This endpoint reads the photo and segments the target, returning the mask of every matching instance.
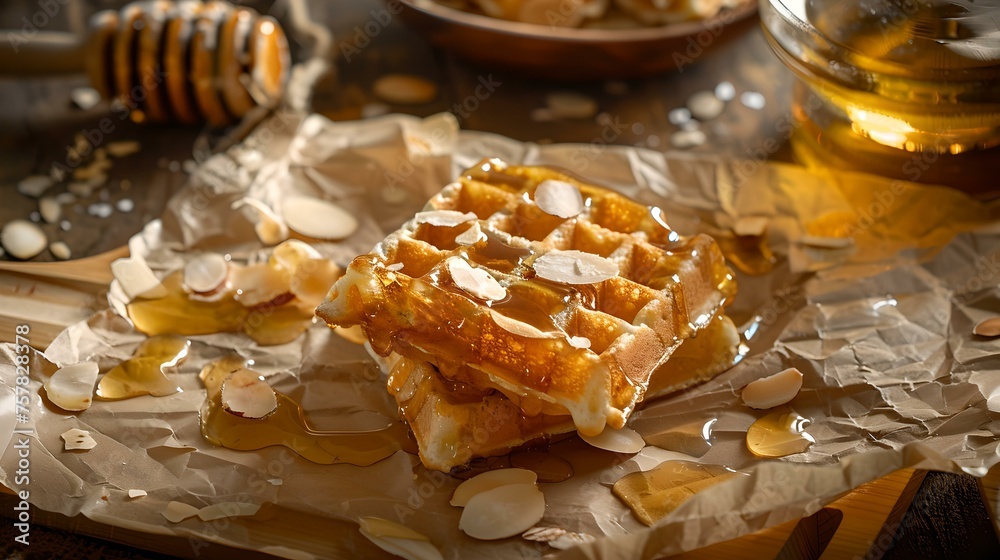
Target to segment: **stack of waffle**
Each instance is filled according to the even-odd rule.
[[[732,363],[739,337],[723,310],[736,288],[717,244],[707,236],[682,237],[667,227],[658,209],[643,206],[617,193],[583,183],[549,168],[510,166],[493,159],[471,169],[429,201],[428,206],[367,254],[355,259],[316,313],[333,326],[361,325],[375,354],[395,357],[388,385],[417,439],[422,461],[429,467],[447,471],[476,457],[500,454],[534,439],[575,430],[590,436],[622,425],[644,395],[670,392],[713,376]]]

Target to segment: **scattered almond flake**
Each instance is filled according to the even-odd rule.
[[[561,550],[565,550],[580,544],[596,541],[594,536],[584,533],[571,532],[557,527],[534,527],[521,535],[526,540],[538,542],[543,542],[554,548]]]
[[[39,212],[37,211],[32,211],[29,215],[29,220],[32,222],[37,223],[41,222],[41,216]]]
[[[305,261],[316,259],[321,259],[322,255],[312,246],[300,240],[294,239],[289,239],[278,245],[272,252],[269,258],[270,263],[283,268],[292,273]]]
[[[88,361],[63,367],[59,369],[43,383],[46,395],[53,404],[67,411],[80,411],[88,409],[92,403],[95,384],[99,373],[98,363]]]
[[[708,140],[705,133],[700,130],[684,130],[674,131],[671,136],[671,143],[675,148],[682,149],[690,148],[702,145]]]
[[[403,269],[405,265],[400,262],[396,262],[398,263],[392,263],[386,266],[386,269],[390,271],[397,272]]]
[[[133,499],[149,495],[145,490],[137,489],[129,489],[127,492],[128,497]]]
[[[107,153],[116,158],[122,158],[136,153],[141,150],[141,145],[138,141],[132,140],[128,140],[124,141],[119,141],[109,142],[106,146]]]
[[[317,239],[330,240],[342,239],[351,235],[358,227],[357,219],[341,207],[328,201],[317,198],[305,196],[291,196],[283,202],[283,216],[285,221],[290,229],[300,234]]]
[[[995,337],[1000,336],[1000,317],[992,317],[981,321],[974,326],[973,331],[975,335],[987,337]]]
[[[52,178],[42,175],[33,175],[24,178],[17,184],[17,191],[24,195],[35,198],[41,197],[55,182]]]
[[[60,193],[54,197],[54,200],[61,205],[68,205],[73,204],[77,201],[77,197],[73,193],[69,192],[63,192],[65,193]]]
[[[223,255],[216,253],[201,253],[186,263],[183,272],[183,285],[191,291],[201,293],[212,292],[224,284],[228,275],[228,263]]]
[[[747,406],[757,409],[769,409],[789,402],[797,395],[802,386],[803,380],[803,374],[795,368],[788,368],[776,374],[750,382],[742,390],[742,400]]]
[[[301,263],[293,273],[289,285],[289,290],[299,300],[312,306],[318,306],[325,298],[331,287],[342,274],[342,269],[332,261],[324,258],[309,259]]]
[[[500,300],[507,296],[507,291],[489,272],[480,268],[474,268],[465,260],[459,257],[451,257],[446,261],[446,265],[455,285],[473,296],[487,300]]]
[[[457,487],[450,501],[451,506],[465,507],[471,498],[477,494],[497,488],[514,484],[534,484],[537,480],[537,474],[531,470],[516,468],[506,468],[487,471],[466,480]]]
[[[763,216],[742,216],[735,221],[732,228],[734,233],[738,236],[752,236],[754,237],[763,235],[771,218]]]
[[[112,274],[130,301],[138,297],[159,298],[167,295],[166,289],[148,266],[144,260],[136,258],[126,258],[117,260],[111,263]]]
[[[93,439],[88,431],[73,428],[61,434],[61,437],[64,441],[64,449],[68,451],[75,450],[89,450],[94,448],[98,443]]]
[[[135,207],[134,202],[129,198],[124,198],[119,200],[118,200],[115,206],[120,212],[127,213],[132,211]]]
[[[701,121],[708,121],[716,118],[721,114],[725,107],[725,102],[717,97],[713,91],[705,90],[694,93],[688,100],[686,104],[692,116]]]
[[[68,220],[62,220],[59,225],[60,229],[63,231],[69,231],[72,227],[72,223]]]
[[[384,115],[389,113],[391,109],[388,105],[381,103],[374,102],[372,103],[367,103],[361,107],[361,117],[364,119],[372,118]]]
[[[258,220],[255,225],[255,232],[262,243],[266,245],[275,245],[288,239],[289,233],[288,227],[282,219],[276,215],[270,207],[261,201],[253,198],[242,198],[232,203],[231,209],[237,209],[244,206],[248,206],[256,210],[258,214]]]
[[[25,260],[33,258],[42,252],[49,244],[44,231],[37,225],[28,220],[18,219],[6,223],[0,231],[0,242],[8,253],[16,258]]]
[[[556,118],[553,111],[551,109],[543,107],[544,108],[536,108],[531,111],[530,116],[531,120],[535,122],[550,122],[555,120]]]
[[[79,167],[74,170],[72,175],[74,180],[79,181],[86,181],[102,176],[106,179],[106,172],[112,167],[112,163],[108,160],[104,160],[102,161],[95,161],[88,165]]]
[[[589,338],[583,337],[574,336],[570,336],[568,339],[568,343],[573,347],[581,349],[587,349],[591,347],[591,342]]]
[[[546,104],[553,117],[557,119],[590,119],[598,112],[598,104],[596,100],[588,96],[579,93],[566,91],[558,91],[550,93],[546,97]]]
[[[804,245],[817,248],[838,249],[843,249],[851,247],[854,243],[853,239],[848,237],[832,237],[822,236],[804,235],[797,241]]]
[[[71,250],[65,242],[60,241],[49,244],[49,250],[53,256],[60,260],[67,260],[71,258],[72,254]]]
[[[372,86],[372,91],[376,97],[386,102],[399,105],[419,105],[428,103],[434,100],[438,94],[438,88],[433,82],[423,77],[406,74],[386,74],[377,79]]]
[[[39,214],[46,223],[56,223],[60,219],[62,212],[61,204],[53,197],[45,196],[39,199],[38,207]]]
[[[692,117],[691,112],[689,109],[683,107],[679,108],[675,108],[668,112],[668,121],[672,124],[679,126],[690,121]]]
[[[161,513],[162,516],[172,523],[178,523],[186,519],[196,516],[199,512],[199,508],[177,501],[170,501]]]
[[[86,182],[71,182],[66,186],[70,193],[80,198],[88,198],[92,195],[94,186]]]
[[[532,265],[537,275],[541,278],[561,283],[577,285],[597,283],[617,276],[619,272],[618,266],[613,262],[598,255],[575,250],[555,250],[538,257]]]
[[[434,210],[418,212],[414,215],[415,224],[420,224],[427,223],[434,226],[447,227],[453,227],[474,220],[478,220],[478,217],[472,212],[463,213],[452,210]]]
[[[405,526],[377,517],[361,517],[359,521],[359,529],[362,535],[380,548],[392,554],[408,560],[443,560],[441,553],[430,541],[426,536]]]
[[[100,103],[101,99],[100,93],[92,87],[82,86],[71,89],[70,98],[74,105],[79,109],[86,111],[95,107]]]
[[[740,96],[740,101],[744,106],[753,110],[759,110],[763,109],[766,103],[766,99],[764,95],[758,92],[752,91],[745,91]]]
[[[545,513],[545,500],[543,494],[534,483],[507,485],[476,494],[467,502],[460,519],[459,528],[469,536],[483,540],[494,540],[519,535],[539,522]]]
[[[221,385],[221,401],[223,409],[227,412],[239,417],[253,419],[262,419],[272,414],[278,407],[277,399],[273,389],[261,377],[257,372],[244,368],[240,368],[228,375]]]
[[[268,483],[269,483],[274,486],[279,486],[283,485],[283,479],[279,478],[270,478],[272,479],[268,479]]]
[[[479,242],[487,239],[487,236],[482,231],[479,222],[475,221],[471,227],[456,237],[455,242],[461,245],[468,246],[474,245]]]
[[[630,428],[626,427],[619,429],[614,429],[606,427],[601,433],[595,436],[587,436],[581,433],[580,436],[585,442],[597,448],[618,453],[623,453],[630,454],[637,453],[645,446],[645,442],[640,434]]]
[[[581,193],[576,186],[566,182],[551,179],[544,181],[537,186],[534,195],[534,200],[539,209],[548,214],[562,218],[572,218],[584,210],[584,203]]]
[[[265,263],[261,263],[253,265],[232,267],[229,272],[229,285],[236,293],[234,297],[240,304],[246,307],[253,307],[281,299],[287,299],[290,292],[291,273],[284,269],[280,269]]]
[[[560,333],[548,333],[544,332],[530,324],[514,319],[510,318],[495,310],[491,310],[491,316],[495,323],[502,328],[510,333],[528,338],[556,338]]]
[[[732,101],[735,97],[735,88],[731,82],[723,81],[716,85],[714,89],[714,95],[719,99],[723,101]]]
[[[260,505],[246,502],[223,502],[210,505],[202,508],[197,512],[197,516],[203,521],[212,521],[230,517],[251,516],[256,514],[260,510]]]
[[[109,204],[105,202],[98,202],[90,205],[87,210],[89,214],[103,219],[110,217],[113,213],[113,207]]]

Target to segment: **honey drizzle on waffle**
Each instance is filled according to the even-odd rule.
[[[448,378],[468,365],[480,373],[471,381],[481,387],[497,389],[532,413],[571,414],[581,433],[599,433],[607,422],[619,428],[642,395],[650,373],[684,340],[703,327],[734,294],[735,284],[716,243],[706,236],[682,237],[665,225],[660,209],[646,207],[612,191],[581,183],[565,175],[546,168],[509,166],[492,159],[475,167],[428,202],[428,209],[475,214],[476,221],[450,227],[412,220],[367,255],[357,258],[317,313],[331,324],[361,324],[375,351],[385,356],[390,352],[433,364]],[[542,255],[559,250],[576,250],[612,260],[619,266],[620,275],[593,284],[567,285],[537,277],[531,264]],[[579,217],[561,218],[544,213],[532,200],[535,187],[549,179],[575,184],[586,202]],[[506,297],[492,301],[473,297],[452,280],[444,261],[457,257],[488,272],[506,288]],[[496,312],[536,328],[542,336],[521,336],[503,328],[492,317]],[[478,222],[487,239],[462,247],[455,239]],[[569,337],[587,338],[590,348],[578,348],[569,343]]]

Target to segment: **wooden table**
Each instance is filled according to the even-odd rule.
[[[472,111],[458,111],[463,128],[494,132],[524,141],[593,143],[597,147],[609,119],[624,126],[611,142],[667,150],[676,127],[668,121],[669,110],[683,106],[691,94],[729,80],[738,92],[755,91],[765,94],[766,106],[758,112],[732,102],[709,130],[710,142],[694,150],[751,158],[775,141],[782,147],[771,157],[788,160],[787,139],[775,125],[789,116],[791,77],[772,55],[754,23],[737,30],[739,38],[706,53],[680,73],[618,83],[551,83],[524,78],[508,71],[477,68],[434,50],[398,21],[392,18],[350,62],[339,61],[337,74],[316,85],[314,109],[334,119],[358,119],[365,105],[374,102],[370,86],[381,75],[391,72],[417,74],[433,80],[441,88],[438,98],[427,105],[391,108],[396,111],[424,116],[461,106],[484,77],[501,84]],[[1000,469],[994,469],[986,478],[905,470],[865,485],[808,518],[682,556],[686,558],[904,558],[927,557],[958,558],[998,557]],[[74,133],[92,127],[101,113],[74,111],[68,105],[68,90],[86,82],[80,75],[22,80],[0,79],[0,130],[0,188],[6,197],[0,208],[0,222],[23,217],[34,209],[34,202],[17,195],[12,186],[16,180],[63,157]],[[121,162],[112,172],[113,198],[132,197],[138,203],[135,211],[104,224],[78,211],[79,226],[71,238],[76,256],[93,255],[118,247],[159,211],[167,197],[184,183],[183,161],[192,159],[197,130],[168,127],[140,128],[123,121],[114,133],[115,139],[137,139],[145,145],[143,152]],[[57,529],[35,529],[29,550],[14,544],[11,524],[0,522],[0,550],[14,558],[84,557],[155,558],[182,550],[169,540],[118,530],[83,519],[36,512],[36,521]],[[12,302],[30,292],[38,303],[58,307],[68,290],[84,290],[99,307],[104,287],[99,280],[82,285],[15,272],[0,272],[0,304]],[[337,51],[384,6],[381,1],[325,2],[312,1],[313,20],[329,24],[337,38]],[[543,106],[546,94],[558,90],[576,91],[597,99],[604,119],[538,123],[530,117],[533,109]],[[17,0],[0,5],[0,27],[18,27],[21,17],[39,9],[33,0]],[[33,316],[33,342],[40,346],[63,326],[58,320],[47,325],[44,305]],[[68,28],[75,8],[52,18],[53,29]],[[202,557],[228,558],[233,551],[218,547],[202,550]],[[10,516],[11,496],[0,498],[0,515]],[[121,189],[123,179],[136,190]],[[101,1],[100,7],[120,4]]]

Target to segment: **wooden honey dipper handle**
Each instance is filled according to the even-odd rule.
[[[245,8],[218,1],[209,2],[153,0],[129,4],[118,11],[101,11],[91,18],[89,35],[85,40],[68,33],[41,33],[25,42],[7,44],[0,53],[0,71],[22,74],[70,72],[86,68],[93,85],[105,99],[119,100],[130,108],[133,121],[158,123],[174,121],[190,124],[206,122],[214,126],[225,126],[240,119],[256,106],[273,106],[282,98],[291,66],[287,38],[276,20]]]

